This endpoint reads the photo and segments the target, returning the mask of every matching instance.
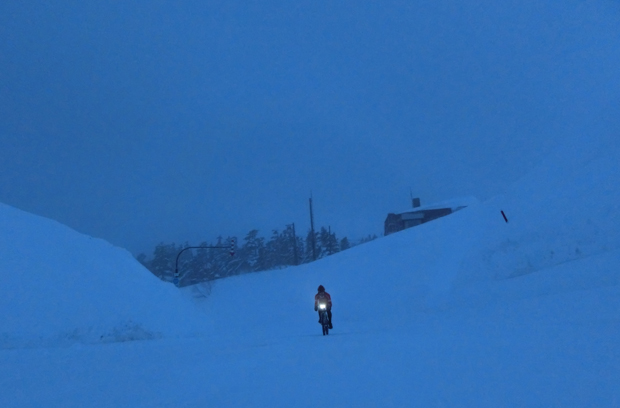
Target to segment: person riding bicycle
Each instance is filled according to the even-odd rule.
[[[325,304],[327,309],[327,313],[329,320],[329,329],[333,329],[332,320],[332,314],[331,310],[332,306],[331,296],[326,292],[324,287],[321,284],[318,288],[318,292],[315,296],[314,311],[318,311],[319,304]],[[320,322],[320,312],[319,310],[319,324]]]

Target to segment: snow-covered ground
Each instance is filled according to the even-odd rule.
[[[127,252],[101,240],[82,235],[54,221],[40,218],[0,203],[0,349],[67,346],[76,343],[104,343],[136,339],[152,339],[164,336],[190,335],[197,322],[190,303],[172,287],[160,283]]]
[[[0,407],[314,407],[320,405],[339,407],[615,407],[620,406],[620,271],[620,144],[612,137],[576,139],[498,197],[421,226],[382,238],[305,266],[236,277],[179,290],[154,278],[125,252],[54,223],[5,206],[0,206]],[[323,338],[312,304],[317,285],[324,284],[334,300],[334,330]],[[510,221],[505,224],[502,209]]]

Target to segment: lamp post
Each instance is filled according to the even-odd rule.
[[[183,249],[177,254],[175,266],[175,270],[173,282],[178,288],[180,282],[179,275],[180,277],[178,266],[180,255],[185,251],[191,249],[229,249],[231,256],[234,256],[236,247],[236,238],[231,238],[229,246],[196,246],[188,247]]]

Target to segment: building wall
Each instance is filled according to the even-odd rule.
[[[384,223],[384,235],[388,235],[399,231],[425,223],[452,213],[451,208],[444,208],[440,209],[431,209],[419,211],[413,211],[399,214],[389,213]]]

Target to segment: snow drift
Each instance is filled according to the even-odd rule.
[[[171,285],[162,283],[155,278],[126,251],[115,247],[105,241],[80,234],[54,221],[40,217],[0,204],[0,323],[0,348],[55,346],[76,343],[94,343],[156,338],[190,332],[196,329],[197,322],[192,319],[191,306]]]
[[[620,221],[618,217],[619,147],[614,138],[572,140],[569,144],[496,199],[477,204],[440,219],[374,241],[300,267],[239,276],[180,290],[156,280],[126,253],[102,241],[83,236],[56,223],[0,205],[2,347],[23,349],[2,351],[2,389],[0,406],[87,406],[176,407],[227,406],[314,407],[328,400],[331,406],[434,407],[563,406],[618,406],[620,356],[617,345],[620,341]],[[322,338],[312,300],[319,283],[333,295],[335,329]],[[22,348],[77,343],[117,342],[106,346],[34,349]],[[121,342],[130,339],[162,338],[158,341]],[[500,211],[506,212],[509,222],[505,223]],[[195,307],[187,307],[192,294]]]
[[[300,316],[307,314],[309,301],[320,282],[334,295],[335,325],[349,327],[373,319],[386,328],[401,325],[416,313],[521,298],[543,293],[615,285],[620,278],[620,267],[610,271],[606,265],[619,261],[620,237],[620,146],[613,135],[576,137],[500,196],[485,203],[471,202],[469,207],[453,214],[300,267],[232,278],[216,283],[201,303],[207,308],[207,317],[214,327],[227,326],[227,332],[243,333],[245,327],[263,319],[267,309],[274,321],[302,334],[314,330],[314,320],[299,324]],[[592,268],[561,268],[563,264],[590,258],[579,265],[592,264]],[[273,294],[277,294],[279,308],[272,308]],[[502,209],[507,214],[509,222],[505,222],[501,214]],[[266,323],[264,331],[274,330]]]
[[[478,281],[510,278],[536,272],[562,263],[600,254],[620,248],[620,148],[616,134],[608,136],[584,136],[567,142],[567,146],[557,151],[525,177],[520,180],[505,194],[484,204],[485,210],[479,221],[485,230],[475,248],[463,261],[457,279],[459,284]],[[500,208],[509,216],[509,223],[505,225],[499,221]]]

